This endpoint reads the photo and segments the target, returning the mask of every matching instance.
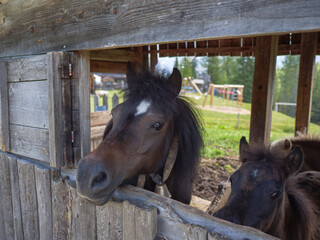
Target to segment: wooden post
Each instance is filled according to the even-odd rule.
[[[38,208],[36,188],[35,175],[34,165],[26,162],[20,159],[17,161],[19,180],[20,200],[21,206],[22,218],[24,239],[40,239],[39,228],[39,223]]]
[[[115,108],[119,103],[119,97],[117,93],[114,93],[113,97],[112,98],[112,107]]]
[[[7,68],[7,63],[5,62],[0,62],[0,149],[3,151],[8,151],[10,150],[9,143],[9,120],[8,101],[8,89]]]
[[[151,47],[150,45],[150,50],[154,50],[155,51],[151,51],[150,55],[150,59],[151,69],[152,72],[155,71],[155,67],[156,67],[158,61],[157,56],[156,47],[157,47],[156,45],[152,45]]]
[[[94,110],[96,113],[97,106],[99,106],[99,96],[95,94],[94,97]]]
[[[5,232],[0,233],[0,238],[3,239],[14,239],[14,225],[12,207],[12,199],[10,179],[9,166],[9,161],[6,153],[4,153],[0,152],[0,195],[2,195],[2,202],[0,202],[0,207],[3,211],[3,215],[1,216],[5,228]]]
[[[272,111],[273,89],[275,74],[276,64],[276,60],[278,45],[278,36],[266,36],[262,37],[257,37],[256,47],[255,54],[255,66],[253,82],[252,99],[251,117],[250,128],[250,142],[263,142],[266,144],[268,143],[270,138],[271,122]]]
[[[103,105],[107,106],[106,107],[106,110],[108,110],[108,97],[105,93],[103,96]]]
[[[308,130],[310,121],[312,100],[312,91],[314,71],[315,59],[316,51],[318,43],[318,33],[302,33],[301,45],[300,54],[300,62],[299,77],[298,86],[297,103],[296,112],[295,133],[297,134],[298,130],[303,132],[308,133]]]
[[[211,93],[210,106],[213,107],[214,91],[214,85],[211,85]]]

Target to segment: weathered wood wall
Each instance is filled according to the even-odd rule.
[[[30,57],[17,59],[7,62],[7,79],[9,114],[9,130],[10,152],[36,159],[47,162],[49,162],[49,132],[48,109],[48,89],[47,74],[46,55],[38,55]]]
[[[127,187],[116,190],[114,197],[115,201],[111,201],[102,206],[96,206],[79,197],[75,189],[69,186],[65,177],[69,176],[70,181],[74,181],[74,174],[67,170],[60,172],[51,168],[45,163],[39,163],[18,157],[14,155],[0,152],[0,231],[1,229],[0,240],[23,239],[120,239],[127,240],[150,239],[197,239],[201,240],[238,239],[276,239],[256,230],[247,227],[239,226],[209,216],[199,210],[170,199],[166,198],[145,190],[132,187]]]
[[[42,53],[53,51],[69,51],[73,50],[121,47],[178,41],[215,38],[221,38],[237,36],[261,35],[285,33],[301,31],[320,31],[320,2],[316,0],[303,1],[297,0],[271,0],[252,0],[246,1],[238,0],[222,1],[190,0],[181,1],[161,0],[154,1],[132,0],[128,1],[122,0],[113,1],[109,0],[105,1],[99,0],[88,1],[72,0],[68,1],[48,0],[12,0],[2,2],[0,9],[0,57]]]

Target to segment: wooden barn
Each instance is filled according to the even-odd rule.
[[[275,239],[252,228],[238,226],[210,216],[198,210],[175,201],[135,187],[118,188],[113,197],[117,200],[100,207],[81,199],[74,189],[74,174],[79,159],[90,152],[90,72],[125,73],[129,60],[136,67],[148,67],[153,69],[159,56],[213,56],[222,55],[255,57],[255,70],[253,82],[252,108],[250,140],[268,142],[270,134],[273,89],[276,55],[301,54],[296,120],[296,130],[308,130],[310,118],[313,72],[315,55],[320,53],[320,2],[316,0],[303,1],[297,0],[268,1],[264,0],[237,0],[221,1],[187,0],[183,1],[101,0],[82,1],[76,0],[63,1],[53,0],[1,0],[0,5],[0,222],[0,239],[196,239]]]

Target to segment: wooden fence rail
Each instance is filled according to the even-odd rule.
[[[192,239],[205,240],[222,239],[226,240],[231,239],[276,239],[252,228],[235,225],[212,217],[196,209],[176,201],[139,188],[127,186],[116,190],[111,201],[102,206],[95,206],[79,196],[75,189],[75,175],[76,169],[63,169],[59,171],[50,167],[46,164],[20,158],[14,155],[0,152],[0,240],[27,239],[110,239],[136,240],[141,239]]]

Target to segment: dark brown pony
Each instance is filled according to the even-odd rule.
[[[304,163],[300,171],[302,172],[305,171],[309,171],[311,170],[316,171],[320,171],[320,137],[318,136],[311,136],[302,135],[289,139],[292,145],[291,149],[295,147],[295,146],[299,146],[303,149],[304,155]]]
[[[320,197],[320,172],[313,171],[298,173],[303,163],[303,153],[300,147],[296,146],[289,152],[276,148],[267,148],[263,145],[249,145],[244,137],[240,140],[240,159],[242,163],[241,167],[230,177],[231,185],[231,193],[225,206],[216,212],[214,216],[239,224],[253,227],[274,236],[282,239],[299,240],[320,239],[319,225]]]
[[[201,127],[197,113],[190,102],[179,96],[182,81],[180,72],[175,68],[169,77],[148,72],[138,75],[128,68],[128,88],[125,92],[125,101],[112,110],[112,120],[107,124],[101,144],[92,152],[79,161],[77,177],[77,190],[80,195],[100,206],[108,201],[117,187],[124,184],[137,185],[138,175],[146,174],[144,188],[154,192],[155,184],[150,175],[162,177],[168,157],[176,138],[178,142],[178,148],[173,167],[166,183],[173,199],[189,204],[191,198],[192,184],[198,165],[200,150],[203,144],[201,134]]]

